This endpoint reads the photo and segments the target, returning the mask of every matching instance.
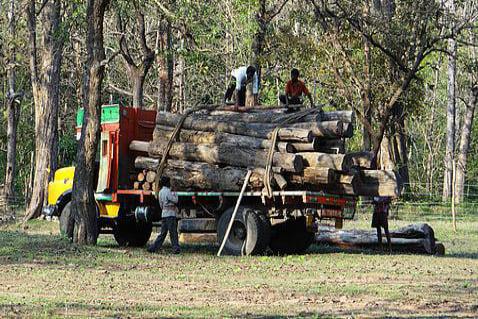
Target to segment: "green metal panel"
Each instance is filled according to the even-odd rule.
[[[120,119],[120,107],[117,103],[113,105],[103,105],[101,109],[101,124],[112,123],[119,123]],[[84,109],[80,108],[77,113],[76,122],[77,127],[82,127],[82,125],[84,117]]]

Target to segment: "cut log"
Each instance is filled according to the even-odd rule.
[[[334,170],[329,168],[305,168],[301,174],[292,174],[288,175],[288,178],[292,184],[310,184],[314,185],[336,183],[337,181],[337,176]]]
[[[139,174],[138,172],[137,180],[140,182],[144,182],[145,180],[145,176],[144,172],[140,172]]]
[[[166,176],[170,177],[172,188],[184,191],[204,190],[223,191],[240,191],[248,169],[243,169],[235,167],[220,167],[206,163],[181,161],[175,160],[168,160],[167,165],[163,173]],[[137,157],[135,160],[135,167],[156,170],[159,164],[159,159],[147,157]],[[254,190],[261,190],[263,186],[263,176],[253,171],[248,185]]]
[[[140,182],[136,181],[133,183],[133,189],[135,190],[139,190],[141,186]]]
[[[182,128],[192,130],[214,132],[221,132],[256,137],[266,139],[275,126],[276,125],[269,125],[265,127],[264,124],[259,123],[229,122],[219,121],[207,118],[190,116],[184,122]],[[311,142],[313,139],[313,135],[310,130],[302,129],[293,130],[284,128],[284,129],[279,130],[279,139],[283,141],[290,141]],[[175,127],[180,119],[180,115],[164,112],[158,112],[156,119],[156,125]]]
[[[288,184],[286,179],[280,174],[280,170],[276,169],[278,168],[273,168],[273,180],[275,183],[279,188],[279,189],[284,190],[287,186]],[[255,167],[254,172],[261,176],[264,176],[265,174],[265,169],[263,168],[256,168]]]
[[[171,158],[189,161],[194,161],[205,162],[211,164],[216,164],[229,165],[239,167],[266,167],[268,151],[248,148],[239,148],[232,144],[210,145],[204,144],[178,143],[174,143],[171,148],[169,154]],[[301,172],[303,169],[303,161],[301,156],[296,154],[275,152],[273,158],[273,165],[290,172]],[[149,153],[153,157],[161,157],[167,145],[159,140],[155,140],[150,144]]]
[[[195,131],[182,129],[179,134],[179,141],[182,142],[197,144],[223,144],[221,143],[233,144],[239,147],[247,147],[257,149],[266,149],[270,148],[271,143],[269,140],[248,136],[217,132],[213,132]],[[159,139],[163,140],[167,140],[169,139],[174,128],[170,127],[157,125],[153,135],[153,140]],[[278,142],[277,145],[279,151],[293,153],[294,149],[291,143],[283,142]]]
[[[311,143],[292,143],[292,146],[295,152],[320,152],[327,153],[321,150],[333,150],[333,153],[345,153],[345,141],[342,139],[327,139],[315,137]]]
[[[182,244],[201,244],[216,245],[217,243],[217,234],[215,233],[181,233],[179,236],[179,242]]]
[[[364,151],[366,152],[356,152],[348,153],[345,155],[347,158],[347,162],[353,163],[350,165],[357,167],[365,169],[369,169],[372,167],[373,153],[374,152],[368,152]]]
[[[154,171],[149,170],[148,172],[147,170],[146,177],[146,182],[150,183],[154,183],[156,178],[156,172]]]
[[[147,191],[151,190],[151,184],[147,182],[144,182],[142,185],[142,189],[145,191]]]
[[[129,149],[134,151],[147,153],[148,151],[149,146],[149,142],[133,140],[130,144],[129,147]]]
[[[390,232],[392,246],[392,250],[418,253],[433,254],[442,252],[437,248],[436,241],[433,234],[433,230],[428,224],[413,224]],[[380,247],[375,230],[365,231],[367,230],[338,230],[328,227],[320,227],[318,234],[316,236],[317,243],[337,246],[343,248],[376,248]],[[382,237],[382,247],[386,247],[387,244],[385,234]]]
[[[360,173],[360,178],[356,187],[355,191],[357,195],[362,196],[382,196],[395,198],[400,196],[403,185],[400,176],[395,172],[391,170],[361,170]]]
[[[326,121],[324,122],[304,122],[288,125],[285,127],[293,128],[297,128],[311,130],[315,137],[332,138],[339,138],[344,137],[344,123],[341,121]]]
[[[330,154],[315,152],[301,152],[296,154],[302,156],[305,167],[322,168],[328,168],[341,171],[346,171],[350,168],[352,164],[349,159],[343,154]]]

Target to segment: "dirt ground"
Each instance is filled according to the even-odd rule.
[[[24,230],[17,224],[0,226],[0,317],[117,317],[144,318],[167,317],[250,317],[301,317],[324,318],[335,317],[358,318],[478,318],[478,218],[460,222],[457,235],[450,232],[450,222],[441,220],[430,222],[438,237],[445,245],[447,251],[444,257],[403,254],[385,254],[368,250],[341,250],[333,247],[313,246],[306,254],[297,256],[215,257],[216,246],[185,246],[181,255],[171,255],[169,245],[160,253],[152,255],[141,249],[117,247],[111,236],[102,236],[97,247],[76,247],[58,235],[58,222],[33,221],[28,224],[28,229]],[[369,228],[369,221],[360,220],[347,223],[348,228]],[[415,221],[391,221],[392,229]]]

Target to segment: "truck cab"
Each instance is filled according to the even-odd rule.
[[[134,108],[124,107],[116,104],[101,106],[101,129],[96,162],[96,188],[95,195],[99,217],[99,224],[101,231],[105,233],[112,232],[119,244],[140,246],[145,244],[150,237],[151,229],[151,222],[137,223],[135,215],[139,214],[144,221],[158,215],[158,207],[151,192],[131,189],[131,174],[134,174],[134,159],[137,154],[129,149],[129,145],[133,140],[148,141],[152,138],[154,127],[156,112]],[[48,204],[43,211],[45,215],[60,217],[60,225],[69,213],[75,167],[59,168],[54,175],[54,179],[48,184]],[[77,114],[76,123],[76,135],[78,141],[80,137],[84,116],[84,110],[80,109]]]

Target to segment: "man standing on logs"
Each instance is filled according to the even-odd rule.
[[[303,81],[299,80],[299,76],[300,74],[298,69],[294,68],[291,71],[291,80],[288,81],[285,88],[285,95],[281,95],[280,98],[281,103],[285,104],[288,109],[291,104],[296,107],[302,105],[303,103],[302,95],[307,96],[310,102],[311,107],[314,107],[313,99],[311,94],[305,85]]]
[[[226,104],[228,100],[231,100],[235,91],[236,93],[235,105],[234,110],[237,111],[240,107],[244,107],[246,104],[246,86],[250,83],[252,83],[252,92],[254,100],[252,104],[257,105],[258,99],[258,95],[259,85],[257,72],[255,66],[242,66],[232,71],[231,74],[232,78],[224,97],[224,103]]]
[[[162,212],[162,220],[161,231],[154,243],[148,248],[149,252],[153,253],[160,249],[165,239],[168,232],[169,232],[171,242],[174,254],[180,254],[180,249],[179,245],[177,227],[178,227],[177,218],[178,209],[176,205],[177,205],[178,201],[178,196],[170,190],[170,181],[169,177],[163,176],[161,179],[161,184],[162,188],[158,195],[159,200],[159,204],[161,208]]]

